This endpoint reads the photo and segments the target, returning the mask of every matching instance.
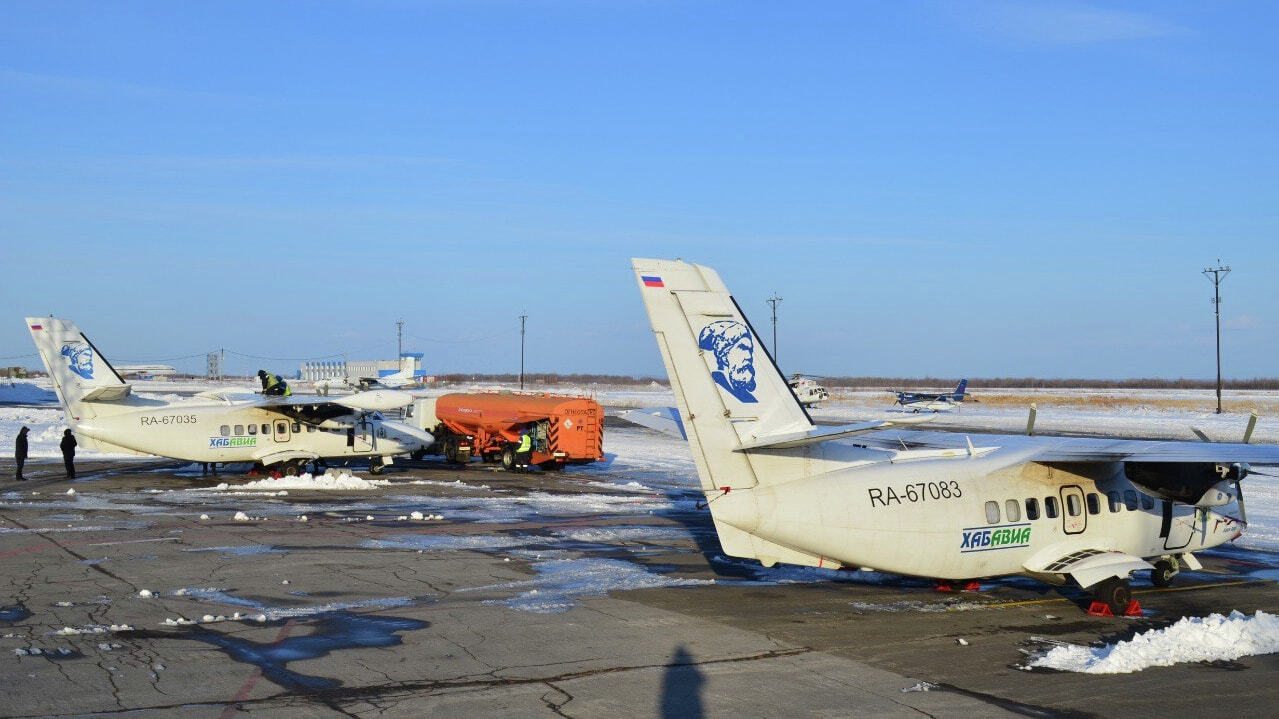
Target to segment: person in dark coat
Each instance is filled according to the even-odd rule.
[[[23,470],[26,459],[28,455],[28,437],[29,427],[23,426],[20,430],[15,441],[16,477],[16,481],[25,481],[23,474]]]
[[[60,448],[62,452],[66,471],[67,478],[75,478],[74,459],[77,442],[70,429],[66,429],[63,437],[60,443]]]

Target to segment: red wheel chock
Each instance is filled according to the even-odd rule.
[[[934,590],[937,592],[950,593],[954,591],[953,587],[950,582],[937,582],[934,587]]]
[[[1115,616],[1107,603],[1093,601],[1090,605],[1087,611],[1088,615],[1103,617],[1111,617]],[[1129,603],[1122,615],[1127,617],[1142,616],[1143,612],[1137,600],[1133,599]]]
[[[974,580],[975,581],[970,581],[963,586],[963,591],[980,591],[980,585],[978,581]]]

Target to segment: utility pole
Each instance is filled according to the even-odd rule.
[[[772,353],[774,362],[778,362],[777,333],[777,303],[784,300],[774,292],[772,297],[765,300],[772,306],[772,324],[773,330]]]
[[[1202,274],[1214,284],[1214,296],[1212,300],[1214,307],[1216,330],[1216,352],[1217,370],[1216,391],[1217,403],[1216,414],[1222,414],[1222,408],[1221,347],[1220,318],[1220,304],[1221,300],[1219,290],[1220,284],[1230,272],[1231,268],[1227,265],[1222,265],[1218,258],[1218,266],[1214,268],[1210,267],[1203,270]]]
[[[402,356],[402,332],[404,321],[401,319],[396,321],[397,331],[397,364]]]
[[[520,373],[519,377],[520,389],[524,390],[524,368],[525,346],[525,326],[527,314],[520,314],[521,326],[520,359]]]

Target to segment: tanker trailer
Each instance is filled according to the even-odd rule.
[[[433,398],[420,398],[414,402],[411,423],[433,433],[437,441],[422,454],[442,454],[449,463],[464,464],[477,456],[484,462],[500,462],[505,469],[513,469],[521,429],[527,427],[533,440],[530,462],[546,470],[558,470],[569,464],[583,464],[604,459],[602,448],[603,412],[599,404],[587,398],[536,393],[503,392],[452,393]]]

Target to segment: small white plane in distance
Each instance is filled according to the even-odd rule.
[[[961,379],[953,392],[947,393],[934,393],[911,391],[895,391],[896,397],[895,404],[901,405],[904,409],[909,408],[916,412],[923,410],[930,410],[934,412],[948,411],[964,401],[967,397],[966,389],[967,385],[967,379]]]
[[[433,435],[402,422],[384,419],[379,412],[406,406],[414,400],[408,393],[386,390],[367,391],[332,399],[311,396],[267,397],[252,395],[240,399],[222,392],[205,392],[192,399],[173,402],[140,398],[80,330],[69,320],[47,317],[26,319],[29,331],[65,411],[68,425],[85,446],[108,451],[130,451],[195,462],[256,462],[289,475],[297,474],[308,461],[368,458],[372,473],[379,474],[392,455],[411,453],[432,445]]]
[[[1075,582],[1117,613],[1129,608],[1131,572],[1149,569],[1153,583],[1165,587],[1181,567],[1200,568],[1192,553],[1236,539],[1246,526],[1239,480],[1249,473],[1248,463],[1279,464],[1279,445],[986,435],[978,447],[965,435],[889,428],[911,420],[871,421],[845,427],[815,427],[714,269],[672,260],[634,259],[632,264],[678,408],[677,427],[687,439],[722,548],[730,556],[759,560],[766,568],[781,563],[830,568],[849,567],[944,580],[1024,575],[1057,585]]]
[[[829,400],[829,393],[825,388],[817,383],[815,378],[800,374],[794,374],[788,382],[789,386],[802,406],[807,407],[814,407],[817,403]]]
[[[127,377],[131,376],[141,379],[152,379],[171,376],[178,374],[176,368],[167,365],[151,364],[143,364],[139,365],[126,365],[116,366],[115,369],[121,377]]]
[[[353,377],[328,378],[315,381],[312,385],[317,392],[326,396],[334,389],[362,391],[377,388],[396,389],[420,385],[419,379],[415,376],[414,367],[414,357],[402,357],[400,361],[401,368],[396,372],[388,375],[377,377]]]

